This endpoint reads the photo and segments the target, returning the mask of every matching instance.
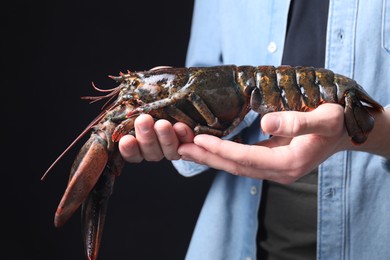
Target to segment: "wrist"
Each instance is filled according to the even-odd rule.
[[[390,125],[390,108],[386,108],[383,112],[374,112],[373,114],[375,122],[374,128],[369,134],[366,142],[360,145],[350,145],[351,147],[347,150],[354,150],[366,152],[371,153],[390,158],[390,137],[389,133]]]

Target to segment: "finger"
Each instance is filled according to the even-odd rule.
[[[265,146],[269,148],[272,148],[280,146],[284,146],[290,144],[290,143],[292,139],[291,137],[273,136],[268,139],[259,142],[255,145],[264,146]]]
[[[154,124],[154,129],[156,133],[163,153],[166,159],[171,160],[176,160],[180,159],[180,155],[177,153],[177,149],[179,145],[179,141],[174,130],[172,125],[169,121],[165,120],[159,120]]]
[[[137,163],[142,162],[143,158],[139,149],[137,141],[135,137],[131,135],[124,135],[119,141],[119,150],[123,158],[128,162],[133,163]]]
[[[241,173],[237,169],[237,163],[224,158],[212,153],[193,143],[187,143],[180,145],[178,151],[181,156],[181,159],[194,162],[199,164],[206,165],[212,168],[223,170],[233,174],[237,174]]]
[[[156,134],[154,130],[154,119],[149,115],[145,114],[139,116],[135,121],[134,127],[135,125],[136,138],[142,155],[145,160],[150,161],[157,161],[161,160],[164,156],[161,148]]]
[[[261,123],[262,130],[267,133],[274,135],[290,137],[307,134],[318,134],[328,136],[341,133],[344,126],[344,114],[342,106],[335,104],[324,104],[310,112],[303,112],[289,111],[270,113],[263,116]]]
[[[319,158],[319,151],[326,151],[320,147],[323,145],[323,140],[319,139],[314,135],[305,135],[294,138],[289,144],[284,138],[280,142],[286,142],[286,145],[268,147],[257,145],[247,145],[225,140],[209,135],[199,135],[194,138],[194,143],[213,154],[217,155],[231,161],[233,161],[240,165],[258,169],[258,171],[271,172],[283,172],[291,177],[296,177],[306,171],[306,168],[312,165],[311,160],[318,162],[318,159],[313,160],[313,156]]]
[[[193,130],[187,125],[183,123],[179,122],[175,124],[174,123],[173,127],[176,134],[178,138],[180,143],[189,143],[193,142],[194,134]]]
[[[195,137],[194,142],[204,148],[208,153],[204,152],[194,159],[200,161],[211,167],[224,170],[233,174],[240,175],[252,178],[265,179],[284,184],[292,183],[307,173],[321,162],[323,158],[318,156],[313,150],[312,146],[308,147],[304,145],[295,147],[288,145],[270,148],[256,145],[244,145],[222,140],[214,142],[211,139],[199,137]],[[296,137],[305,139],[308,135]],[[192,156],[198,156],[192,154],[188,152]],[[285,142],[285,139],[280,142]],[[308,145],[310,142],[306,142]]]
[[[272,149],[268,147],[255,145],[249,145],[237,143],[232,141],[224,140],[220,139],[220,138],[208,135],[197,135],[194,139],[195,144],[212,153],[241,165],[255,167],[261,169],[280,169],[282,165],[281,165],[279,160],[275,160],[276,155],[283,156],[288,153],[287,149],[284,145],[282,150],[281,146]]]
[[[179,154],[181,154],[181,159],[191,161],[201,164],[206,165],[212,168],[222,170],[235,175],[247,176],[247,177],[270,180],[281,183],[290,183],[296,180],[299,176],[291,176],[285,173],[288,171],[284,171],[280,174],[276,168],[272,169],[253,167],[250,163],[244,164],[240,162],[228,159],[220,156],[192,143],[187,143],[179,146]],[[280,168],[280,165],[277,166]]]

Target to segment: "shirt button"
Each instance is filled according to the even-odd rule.
[[[250,189],[251,196],[252,195],[256,195],[257,193],[257,187],[256,186],[252,186]]]
[[[337,33],[337,37],[341,42],[343,40],[344,36],[344,30],[340,29],[340,31],[339,29]]]
[[[277,46],[275,42],[271,42],[269,43],[267,48],[270,53],[274,53],[277,49]]]
[[[245,258],[245,260],[252,260],[252,258],[248,256],[248,257]]]

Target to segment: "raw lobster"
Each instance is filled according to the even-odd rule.
[[[137,116],[143,113],[148,113],[156,119],[166,118],[173,123],[179,121],[185,123],[194,129],[195,134],[206,133],[222,137],[231,132],[243,119],[251,109],[262,115],[269,112],[290,110],[299,111],[309,111],[326,102],[341,104],[344,108],[346,128],[353,144],[361,144],[365,142],[374,125],[374,119],[370,111],[383,111],[383,107],[368,95],[356,81],[323,68],[279,66],[242,66],[227,65],[223,66],[182,68],[160,67],[147,71],[122,73],[118,76],[109,76],[119,83],[118,87],[108,90],[95,89],[102,92],[110,92],[106,95],[94,97],[83,97],[93,102],[109,97],[104,110],[58,158],[49,168],[42,179],[62,156],[88,131],[93,130],[90,138],[82,148],[72,166],[68,185],[56,212],[54,222],[57,227],[62,226],[82,204],[82,213],[85,247],[88,260],[97,258],[104,222],[108,200],[113,188],[115,178],[121,171],[124,163],[116,144],[123,135],[134,134],[134,122]]]

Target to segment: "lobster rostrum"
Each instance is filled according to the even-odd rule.
[[[108,90],[95,89],[109,94],[95,97],[83,97],[94,102],[105,98],[109,99],[102,112],[58,158],[49,168],[42,178],[43,179],[61,157],[84,135],[92,130],[90,138],[81,149],[71,169],[68,185],[56,211],[54,223],[56,227],[62,226],[82,204],[82,217],[85,248],[88,259],[97,259],[109,197],[112,193],[115,177],[120,175],[124,162],[119,152],[117,143],[123,135],[134,134],[134,120],[141,114],[146,113],[151,115],[156,119],[167,119],[172,122],[184,122],[194,130],[195,134],[204,133],[222,137],[230,133],[243,119],[251,109],[262,115],[275,111],[310,111],[324,103],[337,103],[344,107],[345,115],[345,125],[352,142],[359,145],[365,142],[374,125],[374,118],[369,111],[383,111],[383,107],[368,95],[356,81],[323,68],[280,66],[242,66],[227,65],[223,66],[180,68],[158,67],[148,71],[121,73],[117,76],[109,76],[119,83],[118,87]]]

